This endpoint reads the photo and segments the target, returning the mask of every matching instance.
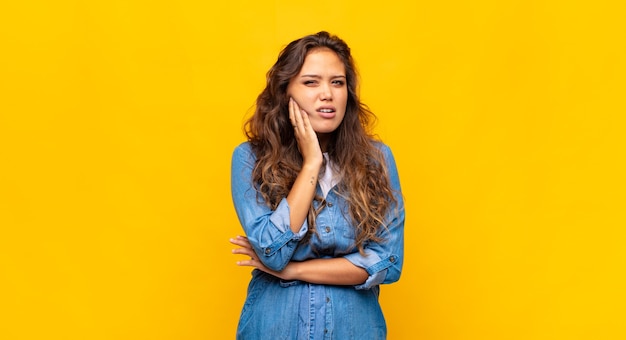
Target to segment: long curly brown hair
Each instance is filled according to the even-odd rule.
[[[338,37],[323,31],[291,42],[280,53],[277,61],[267,73],[265,88],[257,98],[255,112],[245,125],[245,131],[257,159],[252,175],[257,187],[258,192],[271,208],[275,209],[283,198],[287,196],[301,168],[303,159],[298,149],[293,127],[289,120],[287,87],[291,79],[298,75],[308,53],[314,49],[327,48],[335,52],[342,61],[345,67],[348,94],[346,111],[343,121],[331,135],[326,152],[333,163],[338,165],[340,180],[335,192],[347,200],[351,219],[355,228],[355,245],[362,254],[365,242],[372,241],[378,242],[382,240],[378,233],[385,225],[385,214],[396,201],[388,177],[384,156],[375,144],[376,138],[370,132],[371,124],[376,118],[366,105],[360,102],[357,93],[357,72],[348,45]],[[312,202],[307,219],[309,226],[308,238],[315,233],[315,218],[326,205],[322,197],[315,197],[318,208]]]

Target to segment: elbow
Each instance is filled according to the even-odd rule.
[[[280,256],[276,256],[279,254],[275,254],[271,256],[260,256],[259,259],[265,267],[273,271],[279,272],[283,271],[289,262],[291,258],[285,258]]]
[[[298,244],[298,242],[293,239],[293,233],[285,233],[276,238],[270,237],[249,236],[249,239],[253,246],[254,250],[258,257],[265,267],[271,270],[279,272],[285,268],[291,259]],[[266,239],[266,242],[259,241],[259,238]]]
[[[387,269],[387,273],[383,282],[385,284],[389,284],[397,282],[400,279],[401,275],[401,267],[397,266],[392,266]]]
[[[399,273],[396,275],[388,275],[383,282],[383,284],[389,284],[397,282],[400,278],[400,274]]]

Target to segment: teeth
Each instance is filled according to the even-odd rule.
[[[329,113],[333,112],[333,110],[331,109],[320,109],[320,112]]]

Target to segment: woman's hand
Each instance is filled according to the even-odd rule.
[[[290,98],[289,105],[289,117],[293,127],[294,127],[294,132],[299,150],[303,158],[303,163],[312,165],[321,166],[323,159],[321,150],[317,136],[310,123],[307,113],[299,107],[293,98]]]
[[[230,242],[235,245],[240,246],[240,248],[236,248],[232,250],[232,254],[240,254],[249,257],[249,259],[237,261],[237,265],[242,266],[248,266],[256,268],[262,271],[285,280],[293,280],[292,274],[293,270],[294,264],[290,263],[280,272],[275,271],[268,268],[262,263],[257,255],[254,251],[246,236],[239,236],[230,239]]]
[[[369,275],[365,269],[356,266],[343,257],[322,259],[312,259],[300,262],[294,261],[289,262],[285,268],[280,272],[269,269],[263,265],[254,251],[246,236],[238,236],[235,238],[231,238],[229,242],[241,247],[232,250],[232,254],[239,254],[248,256],[251,259],[247,260],[236,261],[238,266],[251,266],[269,274],[284,280],[299,280],[318,284],[351,285],[361,284],[366,281]]]

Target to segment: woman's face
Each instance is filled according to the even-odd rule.
[[[319,138],[323,138],[325,134],[335,131],[342,121],[345,115],[348,94],[345,70],[344,64],[335,52],[326,48],[319,48],[309,52],[299,73],[290,80],[286,93],[307,113],[313,129],[317,133]]]

